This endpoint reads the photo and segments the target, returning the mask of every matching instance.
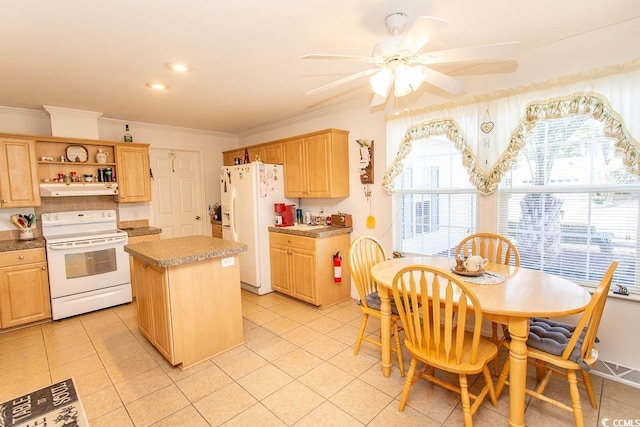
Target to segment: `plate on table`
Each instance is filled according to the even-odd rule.
[[[466,270],[460,271],[456,271],[454,267],[451,267],[450,270],[454,273],[463,276],[472,277],[476,277],[481,275],[485,273],[485,269],[484,268],[477,271],[470,271]]]

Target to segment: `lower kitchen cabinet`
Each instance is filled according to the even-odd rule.
[[[128,237],[128,244],[131,244],[143,242],[158,240],[160,239],[160,234],[147,234],[149,235],[131,236]],[[131,285],[132,291],[132,297],[136,297],[137,290],[134,284],[133,277],[133,257],[129,255],[130,265],[130,269],[132,281]]]
[[[274,232],[270,232],[270,260],[272,288],[277,291],[320,307],[326,307],[350,298],[350,275],[346,256],[349,248],[350,238],[349,234],[343,234],[325,237],[314,238]],[[339,250],[343,258],[341,282],[334,282],[333,255]]]
[[[51,318],[51,306],[47,270],[45,248],[38,248],[0,253],[0,329],[9,328]]]

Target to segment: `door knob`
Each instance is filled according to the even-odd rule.
[[[200,216],[196,216],[195,218],[196,220],[200,220],[201,217]]]

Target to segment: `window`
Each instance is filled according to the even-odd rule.
[[[450,140],[443,136],[433,136],[413,141],[410,152],[402,162],[402,173],[396,178],[394,205],[396,214],[394,224],[394,250],[412,254],[423,254],[427,255],[438,254],[447,255],[453,252],[458,242],[475,228],[476,220],[476,189],[469,181],[469,174],[463,165],[461,152]]]
[[[519,251],[522,266],[537,269],[583,282],[597,284],[613,259],[620,261],[615,280],[624,286],[639,286],[637,270],[638,226],[640,202],[640,182],[637,176],[628,172],[620,157],[615,155],[617,140],[605,136],[603,123],[586,114],[537,121],[525,138],[525,147],[520,151],[512,169],[499,185],[500,203],[499,227],[502,234],[507,234]]]

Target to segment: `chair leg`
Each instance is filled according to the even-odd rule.
[[[392,326],[393,330],[394,338],[395,338],[396,350],[395,350],[397,355],[400,373],[403,378],[405,375],[403,356],[401,348],[401,345],[399,335],[399,329],[397,325],[397,322],[393,322]]]
[[[587,371],[583,370],[581,370],[583,380],[592,407],[595,409],[597,408],[597,404],[590,375]]]
[[[508,379],[510,367],[510,362],[509,358],[507,358],[504,365],[496,386],[496,395],[498,399],[499,399],[502,392],[503,388],[506,383]]]
[[[488,390],[489,397],[493,406],[497,408],[498,406],[496,393],[491,375],[487,366],[486,365],[483,369],[483,374]]]
[[[362,321],[361,324],[358,337],[357,338],[354,350],[354,355],[357,355],[363,338],[367,322],[369,314],[367,313],[363,313]]]
[[[572,404],[574,419],[576,427],[584,427],[584,423],[582,410],[580,400],[579,390],[578,390],[576,374],[574,370],[567,370],[567,378],[569,383],[570,389],[570,393]]]
[[[491,339],[494,343],[500,347],[500,340],[498,336],[498,325],[495,321],[491,323],[492,331],[492,335]],[[497,377],[499,374],[499,357],[496,357],[493,362],[494,368],[494,373]]]
[[[415,382],[414,377],[417,364],[417,359],[412,356],[410,366],[405,380],[401,397],[399,405],[399,411],[402,412],[405,407],[410,389]]]
[[[465,427],[470,427],[473,425],[472,418],[470,400],[468,389],[467,378],[465,374],[459,374],[459,380],[461,396],[461,400],[463,412],[464,420]]]

